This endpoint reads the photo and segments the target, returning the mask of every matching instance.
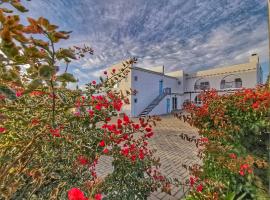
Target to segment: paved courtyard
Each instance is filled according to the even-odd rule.
[[[196,155],[196,146],[194,142],[189,142],[182,139],[180,135],[186,134],[190,137],[197,137],[197,133],[195,129],[191,127],[186,123],[177,119],[171,115],[166,116],[162,116],[160,121],[154,129],[155,135],[150,141],[152,148],[157,149],[156,156],[160,157],[161,165],[161,172],[165,175],[170,178],[177,178],[183,182],[189,178],[189,172],[182,166],[185,165],[189,166],[191,165],[200,162]],[[165,193],[160,191],[155,192],[147,199],[152,200],[178,200],[184,197],[187,190],[187,188],[183,189],[173,186],[172,189],[171,196]],[[97,167],[97,174],[100,176],[104,176],[112,170],[111,159],[107,157],[102,157]],[[132,119],[135,121],[138,119]]]

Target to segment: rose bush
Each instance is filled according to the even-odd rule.
[[[137,60],[131,59],[123,63],[123,67],[119,71],[105,72],[99,83],[93,81],[87,85],[86,90],[72,90],[67,88],[68,83],[78,81],[69,71],[69,63],[94,52],[90,47],[59,48],[59,41],[69,39],[69,32],[59,31],[57,26],[52,24],[46,19],[42,17],[36,19],[28,18],[29,25],[21,25],[19,15],[13,14],[11,6],[21,12],[28,11],[19,0],[0,0],[0,19],[0,35],[1,39],[0,44],[0,135],[0,199],[68,199],[72,200],[87,199],[145,199],[150,193],[163,185],[167,185],[167,180],[158,172],[159,162],[153,155],[153,150],[149,149],[148,141],[153,135],[152,127],[157,119],[153,118],[140,119],[139,123],[134,123],[128,116],[118,117],[124,103],[128,103],[127,94],[112,90],[113,86],[127,76],[130,66]],[[109,156],[113,158],[113,172],[103,179],[96,176],[95,168],[101,156]],[[112,118],[117,118],[116,122],[112,122]],[[10,4],[6,8],[4,4]]]
[[[188,116],[181,116],[192,125],[198,128],[201,138],[197,140],[197,145],[199,149],[199,156],[203,162],[203,166],[193,166],[191,171],[192,175],[189,181],[191,191],[187,199],[268,199],[267,192],[268,176],[267,172],[268,164],[267,165],[270,124],[270,92],[268,87],[261,86],[254,89],[242,89],[233,94],[218,95],[218,92],[214,90],[205,92],[201,94],[203,106],[197,106],[191,103],[184,107],[189,114]]]

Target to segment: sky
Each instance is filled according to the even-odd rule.
[[[258,53],[265,76],[268,72],[268,38],[267,15],[267,0],[33,0],[23,4],[31,11],[27,14],[33,17],[43,16],[61,27],[62,30],[73,31],[69,40],[63,42],[62,46],[69,46],[86,44],[94,48],[95,54],[72,64],[69,70],[79,79],[79,85],[84,84],[98,78],[106,68],[131,57],[138,57],[137,66],[142,67],[165,66],[166,71],[170,71],[182,69],[188,72],[246,62],[252,53]]]

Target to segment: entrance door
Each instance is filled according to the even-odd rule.
[[[162,95],[163,93],[163,80],[160,80],[159,83],[159,95]]]
[[[177,97],[173,97],[172,100],[172,108],[173,110],[177,110]]]
[[[170,98],[167,98],[167,113],[170,113]]]

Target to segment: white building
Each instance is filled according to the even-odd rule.
[[[149,115],[159,115],[169,113],[175,110],[181,109],[184,102],[188,101],[192,101],[199,104],[200,100],[197,96],[201,91],[213,88],[217,90],[221,93],[230,92],[234,91],[240,88],[253,88],[257,85],[262,83],[262,70],[259,62],[259,58],[257,54],[252,54],[248,63],[240,64],[226,67],[222,67],[190,73],[186,73],[182,70],[166,73],[164,70],[164,66],[151,68],[141,68],[134,66],[132,66],[128,77],[120,82],[117,86],[118,89],[123,91],[132,89],[137,91],[136,95],[130,96],[130,104],[123,107],[123,112],[124,112],[133,117]],[[116,69],[123,67],[120,64],[112,67]]]

